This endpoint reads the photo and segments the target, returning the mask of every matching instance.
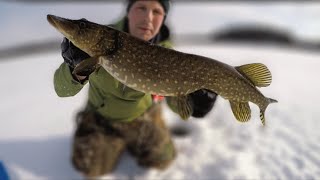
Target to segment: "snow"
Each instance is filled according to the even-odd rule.
[[[217,101],[213,110],[203,119],[192,118],[185,122],[172,112],[164,105],[165,110],[164,114],[171,129],[179,128],[189,132],[187,136],[173,136],[178,152],[178,156],[171,166],[165,171],[140,168],[129,154],[125,153],[113,173],[102,177],[106,179],[318,179],[320,175],[320,134],[318,129],[320,116],[318,112],[320,99],[320,86],[318,80],[320,76],[319,65],[320,54],[315,52],[270,46],[220,44],[201,46],[187,46],[179,45],[176,49],[184,52],[202,55],[219,60],[234,66],[256,62],[264,63],[269,67],[273,75],[273,83],[268,87],[260,89],[264,95],[271,98],[277,99],[279,103],[271,104],[266,111],[266,127],[262,126],[259,117],[259,108],[251,103],[252,117],[248,123],[239,123],[234,118],[228,102],[220,97]],[[0,65],[0,96],[1,101],[0,108],[1,119],[0,134],[0,159],[6,166],[12,179],[82,179],[81,175],[73,169],[70,162],[71,142],[75,126],[74,121],[75,113],[82,108],[86,100],[87,87],[74,97],[60,98],[55,94],[53,86],[53,73],[62,61],[59,51],[48,54],[42,54],[4,61]]]

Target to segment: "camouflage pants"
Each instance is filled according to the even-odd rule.
[[[145,113],[136,119],[130,122],[113,122],[105,119],[91,111],[84,111],[80,113],[77,119],[77,128],[74,137],[72,153],[72,160],[73,166],[87,177],[93,177],[102,175],[112,171],[116,165],[119,158],[123,151],[127,149],[136,157],[139,165],[147,167],[153,167],[163,169],[167,167],[172,161],[176,155],[175,149],[168,130],[165,125],[162,117],[161,106],[160,104],[155,104]]]

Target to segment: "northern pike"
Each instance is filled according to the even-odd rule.
[[[200,89],[206,89],[214,92],[230,102],[232,111],[236,119],[242,122],[248,121],[251,117],[251,110],[249,106],[249,102],[256,104],[260,109],[260,118],[263,125],[265,125],[265,111],[268,105],[278,101],[266,97],[256,88],[270,86],[272,79],[271,74],[267,67],[260,63],[248,64],[234,67],[219,61],[210,58],[192,54],[189,54],[166,48],[136,38],[127,33],[115,29],[111,27],[84,20],[72,20],[59,17],[52,15],[47,15],[48,22],[67,38],[76,46],[91,56],[76,66],[73,73],[78,74],[87,70],[101,66],[115,78],[125,85],[133,89],[146,93],[174,97],[178,107],[179,114],[183,119],[187,119],[191,114],[191,110],[190,105],[187,100],[187,95]]]

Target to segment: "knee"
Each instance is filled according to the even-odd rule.
[[[125,148],[125,144],[123,140],[117,137],[110,137],[103,134],[99,132],[97,132],[85,137],[77,138],[74,140],[72,157],[71,160],[74,168],[86,177],[90,178],[97,177],[110,173],[115,167],[118,161],[119,157]]]
[[[152,149],[151,151],[145,154],[145,156],[139,157],[138,162],[138,164],[144,167],[148,167],[155,168],[163,170],[169,167],[176,157],[177,153],[174,145],[171,141],[170,143],[166,144],[160,148],[159,147],[157,148]]]

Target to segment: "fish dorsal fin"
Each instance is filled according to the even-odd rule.
[[[260,87],[266,87],[270,85],[272,80],[271,72],[268,69],[264,64],[258,63],[254,63],[252,64],[248,64],[240,66],[235,67],[242,75],[252,82],[255,86]]]
[[[236,119],[241,122],[246,122],[250,120],[251,116],[251,110],[249,106],[249,103],[247,102],[243,102],[245,103],[230,101],[230,105],[233,113]]]

